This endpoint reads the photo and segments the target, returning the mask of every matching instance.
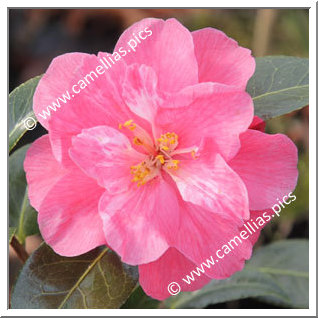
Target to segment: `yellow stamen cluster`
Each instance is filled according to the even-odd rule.
[[[156,159],[159,160],[162,165],[165,163],[165,160],[163,155],[158,155],[157,154]]]
[[[131,174],[133,174],[133,177],[132,182],[137,182],[137,185],[140,186],[144,184],[148,181],[146,178],[146,177],[150,175],[151,171],[151,170],[144,161],[141,163],[135,166],[131,166]]]
[[[165,151],[170,151],[176,148],[178,143],[178,136],[177,134],[168,132],[169,133],[162,134],[157,140],[159,143],[159,148]]]
[[[179,160],[175,160],[171,159],[172,160],[167,161],[166,167],[169,169],[177,170],[179,169],[179,165],[178,167],[180,161]]]
[[[137,125],[131,120],[129,120],[124,123],[119,125],[120,129],[126,128],[134,131],[133,144],[144,147],[148,154],[144,161],[131,167],[131,174],[133,175],[132,182],[136,182],[138,187],[145,184],[160,174],[161,169],[178,170],[180,161],[173,159],[174,153],[178,145],[178,135],[174,133],[169,132],[161,135],[154,144],[150,137]],[[187,152],[191,152],[192,148],[186,151]],[[195,152],[191,155],[195,158]]]
[[[131,119],[127,121],[123,124],[119,124],[119,129],[122,129],[124,127],[130,129],[131,131],[135,129],[136,128],[136,124],[132,122],[134,121]]]

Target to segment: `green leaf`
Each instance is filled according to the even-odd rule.
[[[9,120],[8,124],[9,128],[9,151],[11,151],[17,143],[28,130],[25,125],[25,120],[30,117],[37,121],[32,109],[33,105],[33,96],[37,85],[42,75],[35,77],[22,84],[11,92],[9,95]]]
[[[255,114],[265,120],[288,113],[308,105],[309,101],[309,66],[307,58],[303,58],[284,56],[268,56],[256,58],[256,70],[253,76],[248,83],[247,88],[247,92],[252,96],[255,109]]]
[[[135,287],[138,280],[137,268],[123,264],[115,253],[109,250],[105,247],[100,247],[80,256],[74,257],[65,257],[55,254],[49,246],[43,243],[30,257],[23,268],[19,276],[11,298],[11,302],[12,308],[39,309],[55,309],[59,308],[68,309],[90,309],[119,308],[127,299]]]
[[[273,297],[270,295],[261,296],[260,299],[267,302],[283,306],[297,308],[309,308],[309,244],[308,240],[291,240],[285,240],[263,247],[261,251],[255,254],[255,256],[249,263],[248,269],[252,271],[256,271],[270,277],[284,292],[285,296],[282,302],[279,297]]]
[[[9,158],[9,227],[16,227],[16,236],[20,243],[24,243],[26,236],[27,236],[39,233],[37,222],[37,213],[30,205],[27,192],[27,186],[23,164],[26,152],[30,145],[26,145],[13,153]]]
[[[15,227],[9,227],[9,234],[8,232],[9,236],[9,244],[10,244],[13,237],[15,235],[16,229]]]
[[[193,292],[185,292],[169,298],[165,303],[165,307],[176,308],[203,308],[209,305],[235,300],[252,297],[283,307],[300,308],[308,308],[309,280],[308,268],[309,268],[308,240],[282,240],[258,249],[242,271],[238,272],[228,279],[222,280],[213,280],[207,285],[200,290]],[[231,257],[230,253],[227,257]]]
[[[156,300],[145,294],[145,293],[139,285],[133,292],[127,300],[126,303],[120,308],[127,309],[155,309],[159,307],[160,303],[160,301]]]

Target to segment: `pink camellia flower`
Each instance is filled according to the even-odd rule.
[[[297,181],[297,148],[284,134],[269,135],[264,133],[264,123],[253,115],[253,101],[245,91],[247,82],[254,72],[255,62],[249,50],[241,47],[223,33],[211,28],[190,32],[175,20],[144,19],[126,30],[120,38],[115,48],[126,47],[129,40],[147,27],[153,34],[138,45],[135,52],[129,53],[46,120],[38,116],[39,120],[49,133],[35,141],[28,151],[24,165],[28,181],[30,202],[38,212],[38,223],[44,240],[60,255],[75,256],[105,244],[118,253],[123,262],[139,266],[140,284],[148,295],[161,300],[168,297],[167,284],[178,281],[183,291],[192,291],[200,288],[212,279],[224,279],[243,268],[245,260],[249,259],[258,234],[246,240],[225,259],[207,271],[189,286],[181,280],[239,232],[244,222],[275,204],[277,200],[293,190]],[[34,111],[37,115],[59,95],[97,67],[105,53],[100,53],[96,56],[82,53],[70,53],[55,58],[38,85],[34,97]]]

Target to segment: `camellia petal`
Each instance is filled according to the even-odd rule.
[[[181,24],[175,19],[169,19],[165,21],[158,19],[145,19],[134,24],[123,33],[116,44],[114,51],[119,51],[121,47],[131,51],[124,57],[128,65],[135,63],[144,64],[153,68],[158,76],[158,84],[159,90],[169,92],[175,92],[189,85],[193,85],[198,83],[198,69],[197,62],[194,51],[194,46],[191,33]],[[136,42],[135,35],[140,34],[143,32],[142,37],[148,36],[145,40],[140,42],[134,51],[126,45],[132,40]],[[166,52],[169,47],[169,54]]]
[[[256,130],[249,130],[241,135],[241,148],[237,156],[228,163],[235,172],[239,175],[246,185],[248,191],[250,210],[260,210],[268,208],[277,203],[277,199],[281,199],[295,188],[297,181],[298,174],[297,165],[297,148],[288,137],[280,134],[272,135],[265,134]]]
[[[180,290],[183,291],[193,291],[201,288],[209,282],[210,278],[203,274],[196,280],[189,284],[188,284],[182,280],[185,276],[195,268],[195,264],[188,259],[175,248],[169,248],[157,261],[139,266],[139,278],[140,284],[146,293],[152,297],[161,300],[167,298],[172,295],[168,290],[168,286],[172,293]]]
[[[226,163],[219,154],[202,163],[200,160],[183,160],[178,170],[171,170],[170,173],[176,184],[181,194],[183,200],[195,204],[216,214],[222,215],[226,217],[232,217],[231,223],[242,224],[243,220],[249,218],[249,207],[247,197],[247,191],[245,185],[239,177]]]
[[[163,102],[159,95],[157,91],[157,78],[156,74],[152,68],[145,65],[132,64],[128,68],[126,73],[126,77],[123,84],[123,96],[126,103],[132,112],[136,114],[140,117],[145,119],[152,123],[156,114],[158,108]]]
[[[239,46],[236,42],[221,31],[213,28],[207,28],[192,32],[193,39],[195,47],[195,52],[199,68],[199,82],[216,82],[238,87],[244,90],[248,81],[255,71],[255,61],[251,54],[250,50]]]
[[[41,124],[48,129],[53,152],[57,160],[67,167],[71,165],[68,154],[68,149],[71,145],[72,136],[79,134],[83,128],[88,128],[103,125],[118,127],[119,123],[126,120],[132,116],[132,114],[122,100],[121,95],[121,90],[122,76],[124,76],[126,66],[124,61],[115,65],[103,74],[99,75],[96,71],[97,64],[100,64],[99,59],[94,55],[78,53],[69,53],[60,56],[54,59],[46,73],[42,78],[39,83],[34,96],[34,111]],[[63,97],[60,95],[67,90]],[[70,71],[69,67],[73,67],[72,72]],[[44,115],[47,119],[42,119]]]
[[[209,268],[205,266],[205,275],[215,279],[223,279],[230,276],[244,267],[245,260],[249,259],[252,253],[252,243],[248,240],[241,239],[239,227],[235,223],[232,218],[226,218],[224,215],[213,212],[191,203],[184,203],[182,206],[183,216],[180,220],[180,226],[176,236],[177,238],[174,246],[199,267],[205,262],[207,265],[207,259],[211,259],[211,255],[214,259],[214,265]],[[218,251],[220,259],[218,261],[216,255]]]
[[[272,211],[270,210],[262,211],[250,211],[250,219],[244,223],[246,223],[246,225],[251,224],[252,228],[252,230],[249,226],[249,228],[252,234],[251,235],[246,227],[242,227],[241,226],[240,231],[245,231],[248,236],[248,240],[254,245],[257,241],[261,233],[261,231],[268,223],[272,217]],[[244,232],[244,236],[245,238],[245,234]]]
[[[125,191],[131,186],[131,178],[130,167],[137,164],[145,158],[145,156],[133,149],[128,138],[117,130],[111,127],[105,126],[98,126],[93,128],[82,130],[82,133],[73,138],[73,145],[70,149],[70,155],[74,162],[89,176],[97,180],[99,184],[105,188],[111,193]]]
[[[174,99],[173,107],[160,107],[157,114],[156,120],[157,134],[174,131],[178,136],[182,136],[179,144],[181,148],[185,148],[193,146],[199,146],[203,138],[210,137],[218,147],[218,152],[222,154],[225,158],[231,158],[236,154],[239,148],[239,134],[245,131],[249,126],[253,118],[253,105],[251,97],[245,92],[232,91],[217,89],[212,85],[209,94],[209,85],[206,85],[207,91],[203,92],[202,85],[198,85],[197,88],[193,88],[192,100],[185,93],[180,94],[180,99],[176,96]],[[176,106],[177,103],[184,106]],[[183,104],[187,100],[188,104]]]
[[[106,191],[101,199],[99,207],[100,214],[103,221],[104,230],[106,239],[109,244],[121,257],[124,262],[134,265],[151,262],[157,259],[168,249],[175,232],[179,225],[179,205],[175,190],[168,182],[161,178],[157,178],[150,182],[138,188],[133,184],[129,190],[115,195],[109,195]]]
[[[48,135],[45,135],[36,140],[30,147],[26,154],[26,158],[24,162],[24,168],[28,185],[28,193],[31,205],[38,210],[41,204],[45,199],[47,194],[57,181],[63,177],[67,172],[56,160],[52,152]]]
[[[259,117],[258,116],[254,116],[253,120],[249,128],[250,129],[258,130],[264,132],[265,132],[266,123]]]
[[[98,203],[104,189],[98,186],[94,180],[88,177],[81,171],[77,170],[69,173],[59,180],[50,190],[39,209],[38,222],[41,233],[45,241],[53,248],[56,253],[66,256],[74,256],[82,254],[89,251],[98,246],[107,244],[105,238],[102,228],[102,223],[98,211]]]
[[[49,122],[53,117],[47,116],[47,120],[37,114],[41,113],[49,105],[63,92],[74,84],[74,81],[79,74],[80,67],[83,63],[85,59],[95,58],[91,55],[82,53],[67,53],[69,54],[64,54],[57,57],[52,61],[48,69],[41,79],[36,89],[33,99],[33,107],[35,115],[43,127],[49,129]]]

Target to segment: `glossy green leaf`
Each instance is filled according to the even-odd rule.
[[[11,298],[11,302],[12,308],[45,308],[90,309],[119,308],[126,300],[134,289],[138,280],[137,268],[123,264],[115,253],[109,250],[105,247],[100,247],[80,256],[74,257],[63,257],[54,253],[50,247],[43,243],[30,257],[24,266],[19,276]]]
[[[219,303],[251,297],[255,297],[265,302],[273,303],[277,306],[295,308],[308,308],[309,280],[309,252],[308,240],[282,240],[258,249],[242,271],[238,272],[231,277],[224,280],[213,280],[207,285],[200,290],[191,293],[185,292],[169,298],[165,303],[166,307],[171,308],[201,308]],[[228,257],[232,257],[229,253]]]
[[[9,119],[8,123],[9,131],[9,151],[11,151],[17,143],[28,130],[25,126],[28,125],[33,126],[30,124],[32,120],[27,118],[33,118],[35,122],[37,121],[32,109],[33,105],[33,96],[37,85],[42,75],[35,77],[22,84],[11,92],[9,95]]]
[[[13,153],[9,158],[9,227],[16,227],[16,231],[15,235],[21,243],[24,243],[25,238],[27,236],[39,233],[37,222],[37,213],[30,205],[27,192],[27,186],[24,169],[23,168],[23,163],[27,149],[28,149],[29,145],[26,145]]]
[[[309,66],[308,59],[295,57],[283,56],[269,56],[265,57],[256,58],[256,70],[253,76],[248,83],[247,88],[247,92],[252,96],[255,109],[255,114],[265,120],[288,113],[308,105],[309,101]]]
[[[120,308],[127,309],[154,309],[158,308],[161,302],[157,300],[152,298],[146,294],[140,286],[138,286],[133,292],[127,300],[126,303]]]
[[[8,231],[9,236],[8,234],[9,238],[9,244],[10,244],[13,237],[15,235],[16,229],[15,227],[9,227],[9,233]]]
[[[303,240],[291,239],[281,241],[262,248],[249,263],[248,269],[252,271],[256,271],[271,278],[283,291],[284,298],[268,295],[260,296],[259,298],[264,301],[275,304],[279,306],[284,306],[294,308],[309,308],[309,244],[308,240]]]

